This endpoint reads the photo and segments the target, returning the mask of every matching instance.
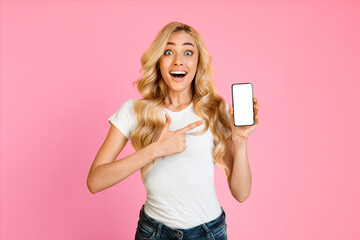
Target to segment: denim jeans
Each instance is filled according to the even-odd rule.
[[[226,216],[224,211],[222,207],[221,208],[222,212],[220,216],[213,220],[191,228],[185,229],[179,229],[170,227],[152,218],[145,213],[143,205],[140,211],[138,224],[135,237],[135,240],[227,240],[227,225],[225,221]]]

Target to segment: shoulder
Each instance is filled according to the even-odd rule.
[[[138,100],[136,99],[129,99],[124,102],[123,102],[122,106],[121,106],[119,111],[122,116],[127,119],[131,122],[137,121],[136,120],[134,108],[134,103]]]
[[[134,110],[133,106],[137,99],[129,99],[127,100],[122,102],[118,108],[115,114],[120,116],[124,116],[124,114],[130,116],[134,115]]]
[[[128,100],[124,102],[124,105],[130,106],[134,105],[134,103],[138,100],[136,99],[128,99]]]
[[[133,110],[134,103],[138,100],[136,99],[128,99],[127,101],[123,102],[122,106],[121,107],[125,109],[131,111],[129,110]]]

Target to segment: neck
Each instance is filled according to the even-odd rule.
[[[171,92],[171,90],[167,96],[166,96],[164,100],[166,105],[170,105],[176,107],[178,107],[186,105],[186,106],[190,104],[192,101],[192,96],[191,92]]]

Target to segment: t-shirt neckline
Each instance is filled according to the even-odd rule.
[[[173,114],[178,114],[186,111],[192,107],[193,103],[192,101],[187,107],[182,110],[178,111],[175,112],[170,110],[165,107],[164,108],[165,110]]]

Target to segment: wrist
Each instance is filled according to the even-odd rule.
[[[235,143],[242,144],[247,143],[248,139],[248,137],[244,137],[234,136],[232,138],[232,142]]]
[[[148,149],[149,154],[151,157],[151,159],[155,159],[162,156],[159,146],[157,142],[154,142],[145,147]]]

